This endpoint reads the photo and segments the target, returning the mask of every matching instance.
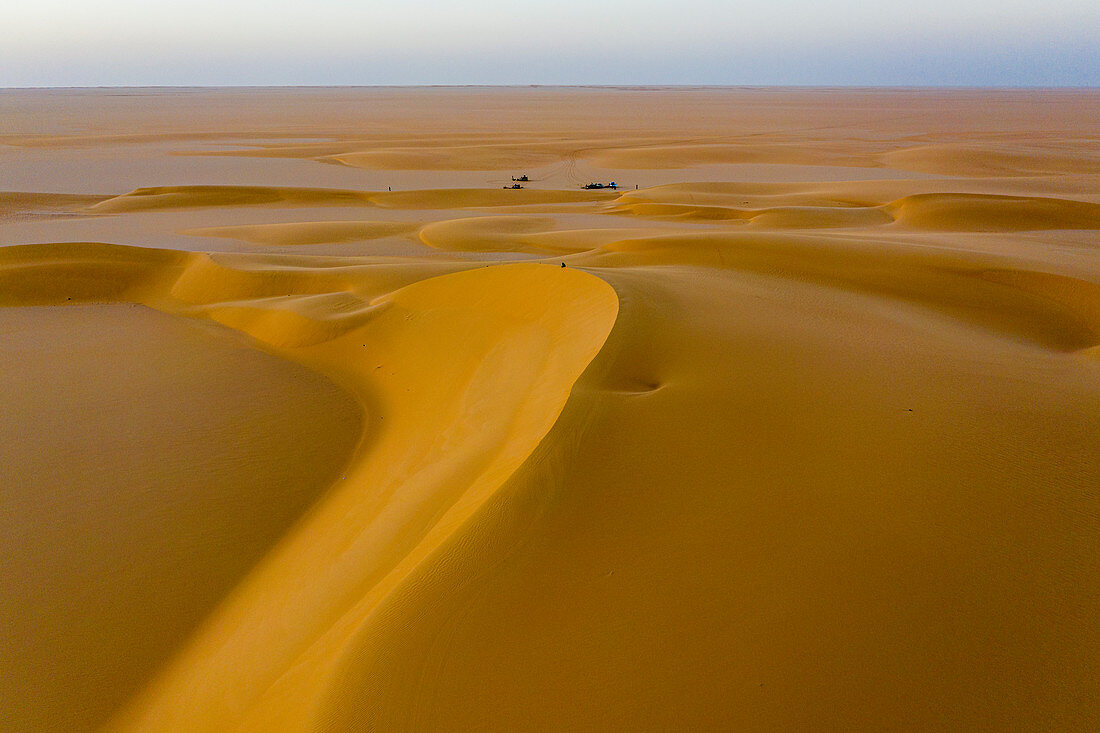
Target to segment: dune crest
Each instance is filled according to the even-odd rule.
[[[139,301],[170,313],[213,320],[249,335],[279,355],[330,376],[362,401],[370,428],[344,474],[306,521],[291,532],[206,623],[177,662],[117,721],[119,728],[223,729],[229,719],[272,709],[273,701],[258,699],[271,684],[306,665],[314,672],[296,683],[309,688],[340,653],[345,637],[368,621],[371,608],[423,559],[473,515],[479,505],[521,464],[552,426],[575,380],[598,351],[614,322],[618,304],[613,290],[599,279],[575,269],[533,264],[500,265],[430,278],[385,294],[355,295],[362,284],[371,290],[369,273],[331,275],[305,268],[249,272],[248,261],[88,243],[0,248],[0,275],[24,288],[4,288],[6,305]],[[255,673],[246,678],[221,675],[247,656]],[[210,704],[178,706],[180,684]]]
[[[463,189],[448,189],[383,192],[325,189],[247,186],[166,186],[139,189],[95,203],[87,209],[94,213],[127,213],[156,210],[248,206],[323,206],[399,208],[406,209],[434,209],[596,202],[614,198],[611,191],[597,191]]]
[[[831,201],[808,205],[797,202],[824,198],[819,194],[794,191],[788,194],[768,192],[766,196],[778,205],[752,208],[752,199],[759,199],[758,192],[749,186],[728,192],[717,186],[683,187],[666,186],[651,192],[647,190],[626,193],[607,206],[608,213],[660,218],[743,223],[754,228],[774,230],[791,229],[859,228],[896,223],[909,228],[942,231],[985,231],[994,232],[1054,229],[1100,229],[1100,203],[1055,198],[943,192],[915,194],[878,204],[847,199],[841,194]],[[790,204],[779,203],[784,199],[790,200]]]
[[[362,206],[371,204],[371,195],[367,192],[339,190],[252,186],[197,186],[171,186],[138,188],[128,193],[113,197],[89,207],[91,211],[102,213],[121,213],[165,209],[246,206],[279,204],[288,205],[321,205]]]
[[[305,324],[286,325],[285,318],[309,319],[302,300],[282,301],[264,318],[236,318],[242,306],[208,305],[210,317],[241,329],[287,356],[333,376],[364,399],[370,424],[367,441],[341,481],[218,612],[174,665],[116,721],[120,729],[223,729],[228,722],[257,714],[298,716],[305,712],[291,700],[312,697],[325,668],[341,653],[345,639],[369,620],[371,608],[446,537],[457,530],[524,459],[554,422],[576,378],[599,349],[614,320],[618,302],[609,286],[580,271],[540,265],[507,265],[473,270],[423,281],[372,300],[374,312],[365,322],[316,342],[299,336]],[[291,698],[269,697],[271,684],[290,685],[300,688]],[[229,671],[246,658],[253,673],[244,677]]]

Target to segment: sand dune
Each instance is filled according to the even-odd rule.
[[[282,704],[269,687],[293,671],[294,688],[307,696],[344,648],[343,637],[366,620],[378,598],[465,520],[523,460],[554,421],[576,377],[606,337],[617,307],[613,291],[599,280],[576,271],[537,265],[512,265],[429,279],[375,300],[379,308],[363,324],[354,312],[343,317],[347,329],[338,334],[325,330],[323,340],[287,339],[288,310],[298,319],[313,320],[301,309],[304,299],[266,311],[258,318],[235,318],[243,308],[262,313],[266,303],[211,307],[211,316],[275,347],[307,349],[299,358],[358,388],[371,420],[372,446],[348,469],[346,483],[313,510],[313,520],[284,541],[285,553],[277,553],[218,621],[150,692],[150,699],[133,710],[134,721],[157,727],[215,728],[232,713],[222,703],[236,698],[248,714],[269,717]],[[302,593],[303,584],[315,586],[296,603],[285,605],[279,617],[256,599]],[[209,701],[210,706],[176,705],[180,688]],[[245,658],[252,658],[250,675],[224,674]],[[292,707],[270,720],[285,720],[302,713]],[[316,574],[318,565],[329,569],[323,577]],[[392,501],[397,490],[408,499]],[[318,646],[330,649],[317,659]]]
[[[0,221],[19,221],[70,215],[75,214],[108,198],[106,197],[65,194],[53,194],[0,191]]]
[[[0,302],[7,306],[60,304],[70,302],[139,301],[141,293],[155,287],[162,276],[170,277],[185,261],[185,256],[170,251],[154,250],[142,252],[101,243],[68,243],[0,248]]]
[[[321,221],[197,228],[183,233],[199,236],[216,237],[236,239],[259,245],[286,246],[359,241],[407,234],[416,230],[416,226],[399,222],[365,221]]]
[[[1100,324],[1094,304],[1100,292],[1094,282],[1049,273],[1004,269],[1005,261],[986,257],[901,249],[884,251],[873,241],[847,239],[827,242],[803,236],[775,234],[700,234],[631,239],[609,245],[593,257],[594,264],[632,267],[676,263],[770,275],[926,306],[937,316],[947,316],[972,325],[986,333],[998,333],[1030,341],[1061,351],[1078,351],[1093,347],[1100,339]]]
[[[1100,173],[1100,150],[1082,151],[1079,146],[1066,150],[1043,148],[1014,147],[1009,145],[989,146],[955,144],[922,146],[891,151],[883,154],[880,159],[887,165],[908,170],[951,175],[988,176],[1003,176]]]
[[[610,200],[615,196],[613,192],[593,190],[553,190],[531,189],[516,190],[478,189],[442,189],[438,190],[397,191],[374,194],[373,200],[379,207],[394,209],[454,209],[598,202]]]
[[[614,197],[612,192],[597,191],[454,189],[380,192],[322,189],[226,186],[177,186],[167,187],[143,188],[99,202],[89,207],[89,211],[96,213],[127,213],[152,210],[266,205],[271,206],[374,206],[382,208],[419,209],[440,209],[590,202],[605,200]]]
[[[371,196],[368,192],[294,188],[225,186],[176,186],[142,188],[105,200],[90,207],[92,211],[103,213],[123,213],[162,209],[206,207],[226,207],[248,205],[318,205],[363,206],[371,204]]]
[[[937,194],[924,194],[907,197],[887,205],[898,221],[907,226],[952,231],[1002,231],[1056,229],[1100,229],[1100,204],[1048,198]]]
[[[524,236],[553,228],[554,220],[544,217],[507,216],[503,217],[478,217],[456,220],[447,220],[430,224],[420,230],[419,236],[424,243],[437,249],[452,250],[475,249],[479,251],[527,251],[538,250],[537,246]]]
[[[520,147],[503,145],[447,146],[420,148],[388,148],[346,153],[330,156],[330,160],[353,167],[389,170],[495,170],[541,166],[560,161],[563,156],[545,150],[547,143],[535,143]]]
[[[1089,91],[611,89],[297,90],[2,92],[5,160],[88,175],[136,154],[188,173],[170,185],[76,195],[13,179],[0,198],[0,244],[0,268],[0,474],[5,568],[0,606],[0,728],[17,731],[694,730],[1090,730],[1100,726],[1099,604],[1100,260],[1099,94]],[[293,166],[354,177],[326,189]],[[583,191],[578,184],[615,175],[629,190]],[[528,189],[504,190],[518,172],[533,174]]]
[[[926,193],[913,195],[876,205],[844,199],[840,193],[826,206],[820,193],[800,192],[770,194],[769,199],[814,200],[818,205],[791,205],[760,208],[740,208],[731,204],[736,201],[747,207],[752,203],[744,193],[723,191],[721,187],[683,190],[672,187],[663,187],[654,194],[648,190],[628,192],[611,204],[609,212],[661,218],[743,222],[762,229],[809,229],[843,227],[862,227],[898,223],[910,228],[944,231],[1019,231],[1053,229],[1100,229],[1100,204],[1049,197],[1029,197],[963,193]]]
[[[616,148],[588,153],[587,158],[600,167],[617,169],[682,168],[700,165],[731,163],[772,163],[864,166],[877,164],[871,153],[876,146],[867,144],[862,148],[792,142],[787,144],[763,143],[757,140],[733,143],[659,145],[631,148]]]
[[[319,727],[400,729],[763,729],[806,726],[869,729],[901,725],[1011,728],[1094,721],[1094,710],[1061,697],[1061,689],[1089,694],[1096,637],[1085,609],[1095,600],[1094,561],[1079,542],[1092,523],[1075,513],[1090,503],[1083,444],[1072,440],[1051,452],[1024,448],[1046,444],[1047,430],[1096,430],[1095,378],[1068,364],[1045,363],[1065,391],[1042,421],[1028,405],[1052,407],[1049,384],[1014,369],[993,381],[973,372],[963,332],[912,330],[902,313],[871,315],[861,295],[836,297],[793,285],[779,291],[772,278],[735,278],[667,270],[657,279],[617,269],[606,272],[627,304],[615,332],[535,461],[527,463],[483,523],[396,591],[335,674],[314,720]],[[492,537],[502,549],[491,565],[479,551]],[[691,322],[665,320],[681,308]],[[1013,393],[1013,405],[999,408],[1005,389]],[[1025,353],[1011,348],[999,358],[1010,361]]]
[[[419,232],[420,240],[433,248],[456,251],[501,252],[523,252],[533,254],[570,254],[594,249],[621,238],[623,229],[555,229],[555,221],[547,217],[513,215],[509,216],[486,216],[437,221],[424,227]],[[647,230],[640,229],[631,233],[639,237],[647,235]]]

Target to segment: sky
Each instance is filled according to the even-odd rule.
[[[714,0],[309,0],[158,0],[0,0],[0,87],[55,86],[410,85],[431,84],[626,84],[977,86],[1100,86],[1100,0],[908,0],[761,0],[755,3]]]

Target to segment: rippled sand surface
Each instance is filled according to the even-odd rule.
[[[1095,90],[428,89],[68,90],[0,91],[0,546],[0,728],[16,731],[827,730],[1089,730],[1100,726],[1100,99]]]

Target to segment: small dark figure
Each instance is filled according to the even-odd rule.
[[[562,269],[563,268],[567,267],[566,266],[566,265],[563,261],[561,264]]]

